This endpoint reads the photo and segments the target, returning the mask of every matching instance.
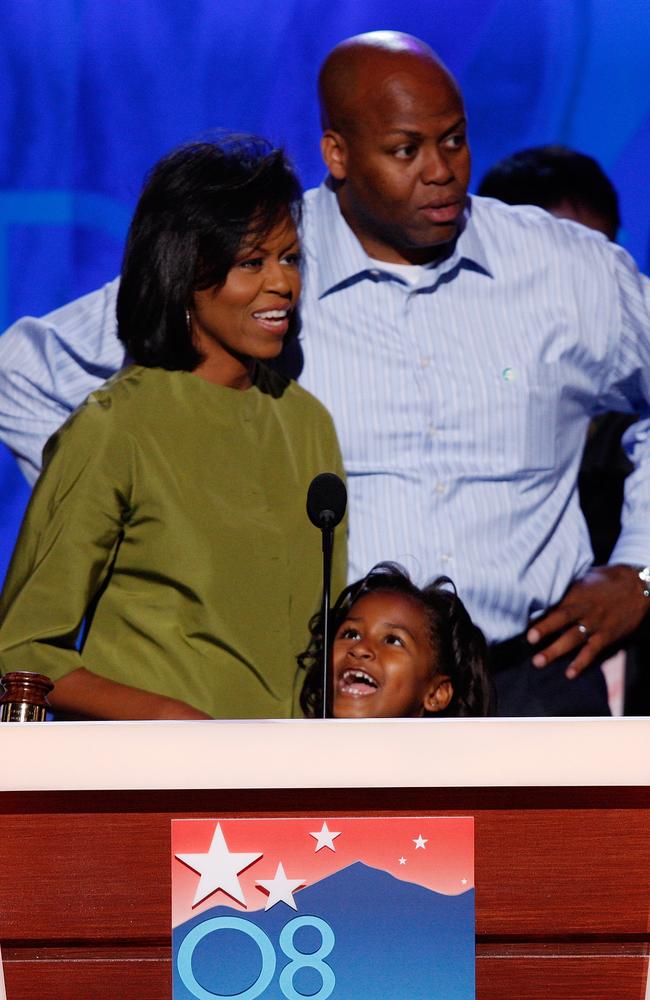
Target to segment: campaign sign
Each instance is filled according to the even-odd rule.
[[[319,816],[315,818],[172,820],[173,1000],[255,1000],[260,997],[276,1000],[339,1000],[474,1000],[474,956],[473,820],[469,818],[396,817],[362,818]]]

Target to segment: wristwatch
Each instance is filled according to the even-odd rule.
[[[638,576],[644,585],[643,596],[650,599],[650,566],[646,566],[644,567],[633,567],[638,570]]]

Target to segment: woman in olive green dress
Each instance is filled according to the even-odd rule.
[[[126,248],[117,308],[119,335],[134,362],[88,398],[46,445],[44,469],[29,506],[0,601],[0,665],[3,672],[20,669],[45,673],[56,682],[51,700],[56,710],[102,719],[245,717],[287,717],[297,714],[301,677],[294,658],[306,643],[308,622],[320,600],[320,544],[305,514],[305,494],[313,476],[328,469],[343,474],[332,418],[312,396],[264,364],[278,355],[293,323],[300,289],[298,236],[299,186],[282,153],[259,140],[240,139],[182,147],[153,169],[135,212]],[[335,587],[344,584],[345,539],[340,532],[335,545]]]

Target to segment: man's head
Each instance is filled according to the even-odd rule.
[[[618,199],[615,188],[596,160],[589,156],[560,145],[550,145],[531,148],[517,152],[495,164],[484,176],[478,188],[478,194],[496,198],[509,204],[531,204],[544,208],[556,217],[574,220],[601,232],[613,241],[620,226]]]
[[[402,33],[382,31],[357,36],[340,43],[325,60],[318,80],[323,132],[321,147],[344,216],[370,257],[397,263],[422,263],[435,259],[455,237],[465,203],[470,170],[464,107],[458,85],[434,53],[422,41]]]

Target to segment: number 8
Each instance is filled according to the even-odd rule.
[[[282,970],[279,981],[283,995],[289,1000],[304,1000],[304,994],[300,994],[294,989],[293,982],[295,972],[302,968],[313,968],[320,974],[322,981],[321,989],[315,994],[309,994],[309,1000],[327,1000],[334,990],[336,979],[332,968],[322,960],[330,954],[335,944],[335,936],[329,924],[317,917],[304,916],[295,918],[285,925],[281,932],[279,940],[280,946],[285,955],[291,959],[290,963]],[[321,945],[317,951],[310,953],[298,952],[293,942],[296,929],[304,926],[315,927],[321,934]]]

